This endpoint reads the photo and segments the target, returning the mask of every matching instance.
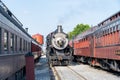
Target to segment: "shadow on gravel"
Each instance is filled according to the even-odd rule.
[[[72,61],[70,65],[69,63],[70,66],[75,66],[83,64],[86,65],[90,65],[86,63],[76,62],[77,61]]]
[[[91,66],[92,67],[99,70],[102,70],[107,72],[118,77],[120,77],[120,72],[114,71],[113,70],[106,70],[101,68],[101,67],[98,66]],[[90,65],[89,65],[90,66]]]
[[[112,71],[114,70],[110,70],[108,71],[107,69],[107,73],[108,72],[116,76],[120,77],[120,72]]]
[[[41,57],[37,63],[35,65],[35,80],[55,80],[55,78],[53,72],[49,66],[48,62],[46,58],[47,57]]]
[[[35,66],[37,70],[40,70],[46,68],[48,65],[46,59],[47,58],[42,58],[39,60],[40,61],[36,63]]]
[[[53,72],[51,68],[50,69],[49,74],[50,72],[51,76],[50,80],[55,80],[54,72]]]

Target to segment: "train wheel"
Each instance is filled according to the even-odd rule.
[[[109,70],[109,66],[105,63],[102,63],[102,68],[106,70]]]
[[[91,67],[92,65],[92,58],[89,58],[88,61],[88,63]]]
[[[75,56],[74,55],[72,61],[75,62],[77,62],[77,57]]]
[[[81,57],[80,60],[81,62],[86,63],[85,57]]]
[[[119,71],[119,69],[118,65],[116,61],[111,61],[110,66],[111,69],[115,71]]]
[[[98,60],[100,64],[100,67],[106,70],[109,70],[110,68],[108,64],[108,61],[106,60]]]

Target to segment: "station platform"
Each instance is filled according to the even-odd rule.
[[[35,80],[51,80],[51,75],[52,77],[51,71],[48,65],[48,63],[46,57],[47,56],[42,56],[39,60],[39,62],[35,64]]]

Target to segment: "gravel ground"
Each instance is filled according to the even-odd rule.
[[[84,76],[87,80],[120,80],[120,75],[119,76],[117,75],[113,75],[116,73],[111,73],[103,70],[99,68],[95,68],[88,65],[82,64],[77,64],[79,65],[74,65],[70,66],[73,70],[77,71],[80,75]],[[119,74],[120,74],[120,73],[117,73]]]
[[[55,67],[56,71],[57,71],[60,78],[60,80],[87,80],[85,79],[82,77],[80,76],[82,75],[77,74],[73,71],[67,67],[63,66],[59,66],[61,67]]]
[[[95,68],[85,64],[74,63],[69,66],[69,67],[76,72],[78,73],[75,75],[77,76],[72,75],[71,76],[72,72],[66,70],[68,69],[66,67],[68,66],[57,66],[58,70],[57,72],[60,72],[60,75],[62,75],[61,79],[64,80],[81,80],[83,79],[78,78],[80,79],[78,79],[77,75],[78,76],[77,74],[79,74],[84,77],[88,80],[120,80],[120,73],[114,73],[106,71],[103,70],[99,68]],[[44,56],[42,56],[39,61],[35,66],[35,80],[55,80],[55,78],[53,74],[53,71],[49,68],[46,57]]]

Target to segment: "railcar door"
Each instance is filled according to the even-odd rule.
[[[90,56],[93,57],[94,57],[94,53],[95,47],[94,38],[93,34],[91,34],[90,39]]]

